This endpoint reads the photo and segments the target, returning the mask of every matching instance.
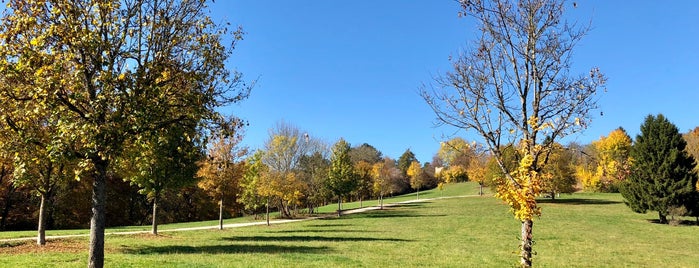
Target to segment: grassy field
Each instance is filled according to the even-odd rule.
[[[515,265],[519,226],[502,202],[491,197],[477,197],[471,196],[405,204],[363,213],[280,225],[183,232],[170,232],[160,236],[142,235],[107,236],[106,263],[108,267],[308,267],[506,267]],[[534,260],[536,267],[695,267],[699,262],[699,256],[694,250],[699,247],[699,226],[671,226],[652,223],[656,214],[635,214],[628,209],[617,194],[576,194],[563,196],[555,201],[542,200],[543,216],[535,221],[534,230],[536,256]],[[52,265],[63,267],[85,267],[87,258],[87,238],[53,241],[43,249],[28,243],[22,245],[7,244],[0,249],[0,266],[41,267]],[[443,192],[431,191],[421,194],[421,198],[464,195],[477,193],[477,185],[468,183],[448,186]],[[412,195],[388,201],[415,199]],[[324,209],[331,211],[335,208],[331,205]],[[375,200],[364,204],[375,205]],[[348,203],[345,209],[355,205]]]

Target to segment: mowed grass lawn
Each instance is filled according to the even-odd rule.
[[[471,196],[427,201],[399,205],[369,212],[287,224],[201,231],[171,232],[158,236],[147,235],[107,236],[106,267],[405,267],[510,267],[516,264],[519,223],[509,214],[508,209],[502,202],[492,197],[475,197]],[[671,226],[652,223],[655,214],[635,214],[626,207],[618,194],[568,194],[555,201],[542,201],[543,216],[534,222],[535,256],[534,265],[544,267],[696,267],[699,263],[699,254],[694,253],[699,246],[699,226]],[[23,245],[5,244],[0,250],[0,267],[85,267],[87,260],[87,238],[52,241],[43,249],[28,243]],[[444,192],[432,191],[425,193],[424,197],[434,197],[476,193],[477,184],[450,185]],[[375,200],[367,203],[374,206]]]

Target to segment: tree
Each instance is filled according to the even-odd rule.
[[[382,160],[382,153],[372,146],[366,143],[360,145],[352,148],[349,153],[353,163],[357,163],[361,161],[372,164],[376,163]]]
[[[686,143],[676,126],[661,114],[656,116],[648,115],[641,127],[641,133],[637,135],[630,155],[634,160],[632,165],[630,177],[621,184],[620,191],[627,205],[635,212],[644,213],[650,210],[658,212],[660,223],[667,223],[667,217],[670,208],[684,206],[683,201],[687,200],[689,196],[695,193],[695,186],[697,182],[697,175],[694,158],[685,151]]]
[[[516,219],[521,221],[520,265],[526,267],[532,264],[532,238],[533,218],[541,213],[535,199],[540,189],[540,178],[537,174],[547,161],[549,149],[554,142],[567,135],[582,130],[589,124],[591,117],[590,111],[597,107],[595,95],[598,89],[604,86],[606,80],[598,68],[592,68],[588,74],[577,76],[570,75],[572,53],[575,46],[587,32],[589,27],[581,28],[563,21],[564,1],[548,0],[516,1],[501,0],[486,1],[460,1],[462,10],[459,14],[476,20],[481,37],[452,61],[453,71],[437,77],[431,86],[422,86],[421,95],[436,114],[438,121],[461,129],[472,129],[481,137],[502,170],[505,178],[499,186],[497,195],[510,205]],[[515,144],[522,156],[517,169],[508,169],[503,160],[502,146],[506,144]],[[550,137],[551,143],[542,143],[546,136]]]
[[[363,207],[363,199],[371,196],[373,184],[372,174],[373,164],[362,160],[354,164],[354,168],[357,178],[357,184],[354,192],[359,200],[360,202],[360,208]]]
[[[593,142],[592,145],[596,154],[597,165],[594,176],[587,184],[594,185],[594,188],[607,192],[616,192],[618,187],[618,183],[625,180],[630,172],[631,161],[630,154],[632,143],[631,138],[622,127],[614,130],[606,137],[602,137],[598,140]]]
[[[455,166],[459,165],[466,169],[470,162],[470,158],[474,156],[474,152],[471,145],[464,140],[465,139],[459,137],[455,137],[448,141],[442,142],[440,144],[440,148],[437,154],[442,161],[448,166]]]
[[[479,186],[479,195],[483,196],[483,187],[487,184],[486,173],[488,161],[488,156],[484,154],[474,155],[476,156],[471,157],[466,172],[470,181],[478,182]]]
[[[328,189],[338,198],[338,216],[341,216],[342,211],[341,207],[342,197],[354,191],[357,185],[357,175],[354,170],[354,168],[349,155],[350,145],[342,138],[332,146],[331,164],[328,175],[327,184]]]
[[[686,150],[695,160],[699,158],[699,127],[697,127],[692,130],[688,131],[687,133],[683,134],[683,137],[687,143]],[[698,191],[699,189],[699,182],[696,187]],[[695,169],[699,169],[699,165],[698,164],[695,168]]]
[[[240,190],[237,197],[237,201],[244,205],[244,208],[252,213],[256,213],[262,206],[266,204],[262,198],[258,193],[258,186],[261,175],[267,172],[267,167],[261,161],[264,153],[258,150],[250,157],[245,162],[245,171],[241,180],[240,181]]]
[[[397,166],[402,172],[405,176],[407,173],[407,171],[410,166],[412,162],[417,161],[417,159],[415,155],[410,149],[406,149],[406,150],[399,158],[397,164]]]
[[[245,171],[245,162],[240,160],[247,154],[247,148],[238,146],[243,137],[240,133],[226,137],[218,137],[212,141],[207,157],[200,163],[200,167],[197,174],[201,179],[198,183],[199,188],[203,189],[210,196],[219,202],[219,229],[223,230],[223,218],[225,201],[230,200],[233,204],[235,197],[240,193],[240,181]]]
[[[425,182],[424,180],[423,171],[419,162],[415,161],[413,161],[410,165],[407,171],[407,174],[410,178],[410,182],[411,188],[416,190],[416,199],[419,199],[419,193],[420,189],[424,186]]]
[[[572,163],[573,159],[573,153],[569,150],[561,145],[556,143],[551,149],[553,150],[550,154],[548,163],[543,168],[542,172],[545,179],[543,182],[542,190],[549,193],[551,199],[554,199],[558,193],[574,193],[574,185],[577,183],[574,175],[575,173]]]
[[[229,125],[215,108],[247,98],[250,87],[242,83],[240,73],[229,71],[226,64],[236,44],[242,37],[240,29],[231,32],[225,27],[214,23],[208,15],[206,1],[115,1],[80,0],[76,1],[13,0],[8,2],[0,28],[0,70],[3,74],[2,97],[21,106],[28,103],[34,108],[45,113],[56,121],[57,135],[52,136],[52,144],[61,144],[66,152],[80,159],[77,172],[79,177],[93,180],[92,217],[90,223],[89,267],[102,267],[104,263],[104,238],[107,177],[114,160],[120,156],[126,143],[143,135],[155,132],[182,121],[196,122],[201,127],[227,129]],[[228,45],[222,45],[222,39],[231,37]]]
[[[290,218],[291,214],[290,205],[300,204],[301,199],[304,195],[306,186],[301,180],[297,178],[296,174],[291,172],[282,172],[270,169],[267,169],[266,172],[262,173],[259,179],[258,186],[258,194],[266,199],[267,219],[269,226],[269,208],[272,202],[276,202],[280,213],[283,218]]]
[[[395,161],[388,157],[384,157],[383,161],[375,163],[372,168],[373,188],[374,193],[378,196],[380,209],[383,209],[383,198],[391,192],[390,180],[392,176],[395,176],[401,173],[399,169],[395,167]]]
[[[299,174],[300,178],[307,186],[305,196],[309,214],[313,214],[316,208],[322,205],[331,195],[326,187],[326,181],[331,162],[319,152],[316,152],[311,155],[302,157],[299,164]]]

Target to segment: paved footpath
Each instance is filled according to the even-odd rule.
[[[393,203],[384,204],[384,207],[389,207],[397,205],[443,199],[454,198],[474,197],[479,195],[466,195],[462,196],[457,196],[443,197],[424,199],[416,199]],[[325,218],[335,217],[335,214],[297,219],[292,219],[270,220],[270,224],[280,224],[314,220]],[[215,225],[213,226],[207,226],[183,228],[169,229],[159,230],[158,233],[169,232],[192,231],[201,230],[218,229],[220,225]],[[266,221],[259,221],[256,222],[224,224],[223,228],[234,228],[263,225],[267,225]],[[380,209],[379,205],[361,208],[348,210],[342,212],[342,215],[360,213]],[[148,230],[146,231],[135,231],[113,232],[106,232],[105,235],[122,235],[147,234],[152,232]],[[47,240],[67,238],[84,237],[88,237],[90,234],[75,234],[71,235],[60,235],[46,236]],[[0,239],[0,243],[5,242],[28,241],[37,240],[36,236],[31,237],[27,237],[8,239]]]

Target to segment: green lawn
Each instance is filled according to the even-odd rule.
[[[278,225],[229,229],[166,233],[157,237],[149,235],[107,236],[107,267],[316,267],[506,267],[515,265],[519,226],[502,202],[491,197],[462,197],[398,205],[380,210],[325,219]],[[536,266],[549,267],[668,267],[695,267],[699,261],[699,255],[693,251],[699,247],[699,227],[661,225],[649,222],[656,214],[635,214],[625,207],[618,194],[576,194],[563,196],[554,202],[542,201],[543,216],[535,221],[534,230],[536,256],[534,260]],[[85,267],[87,259],[87,238],[51,242],[49,248],[40,249],[30,244],[0,248],[0,266],[42,267],[50,264],[61,267]],[[425,193],[425,197],[475,194],[478,186],[468,183],[448,186],[444,192],[435,191]],[[414,195],[400,198],[414,199]]]

